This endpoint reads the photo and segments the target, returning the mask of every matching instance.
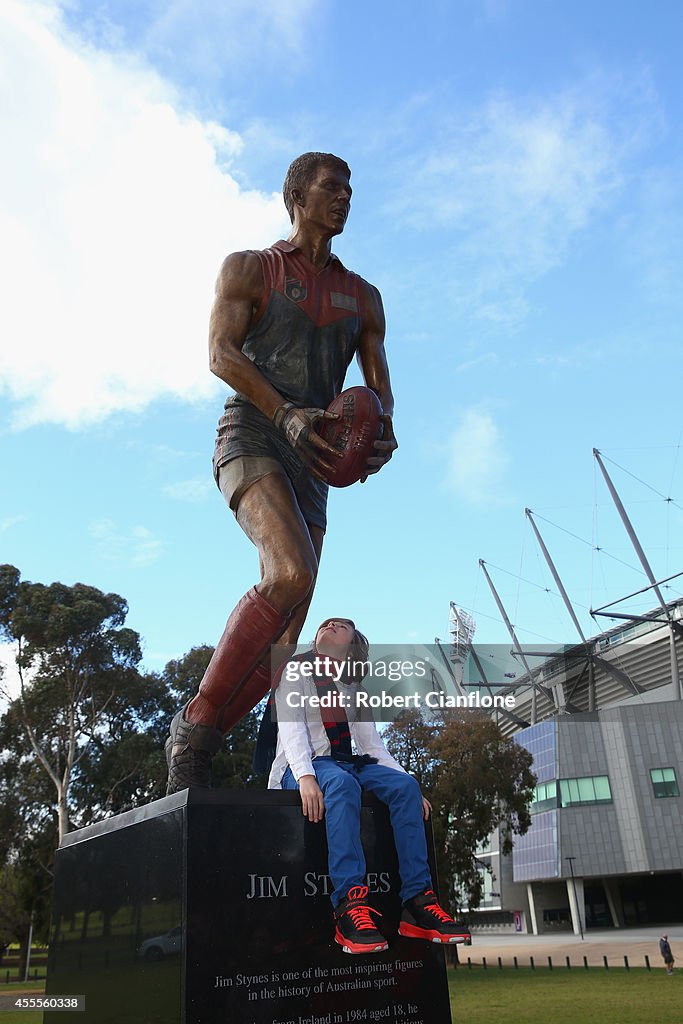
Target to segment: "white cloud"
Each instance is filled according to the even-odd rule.
[[[165,485],[163,489],[163,494],[170,499],[192,503],[198,503],[206,500],[209,496],[216,488],[215,484],[212,480],[201,477],[197,477]]]
[[[161,395],[196,401],[212,395],[217,385],[207,370],[206,337],[213,282],[224,255],[236,249],[270,244],[288,224],[280,196],[242,190],[230,172],[242,144],[238,134],[180,111],[174,90],[147,66],[126,55],[114,57],[85,44],[65,29],[58,10],[52,3],[7,1],[0,15],[0,107],[4,158],[0,163],[0,267],[4,296],[0,312],[0,380],[15,402],[15,426],[52,421],[76,428],[120,410],[139,409]]]
[[[312,19],[318,6],[318,0],[279,0],[258,4],[251,0],[168,0],[156,0],[147,6],[148,23],[141,41],[150,56],[163,62],[166,55],[173,54],[174,64],[180,64],[180,70],[204,78],[220,79],[247,72],[253,74],[255,60],[286,64],[294,59],[300,62],[305,59],[305,44]]]
[[[516,325],[528,314],[528,286],[564,261],[575,235],[585,229],[620,189],[626,157],[643,143],[647,110],[650,99],[646,83],[637,83],[632,94],[592,77],[573,90],[539,99],[519,99],[497,94],[472,115],[454,112],[444,115],[433,137],[408,164],[398,164],[403,183],[398,197],[387,209],[417,230],[437,232],[441,240],[440,275],[446,267],[451,284],[451,297],[459,308],[486,322]]]
[[[504,446],[500,430],[492,416],[478,407],[471,407],[463,411],[457,428],[451,437],[448,449],[448,463],[445,483],[449,490],[474,504],[499,503],[503,500],[502,490],[504,474],[509,462]]]
[[[89,531],[96,543],[99,559],[136,568],[144,567],[157,560],[164,551],[164,542],[154,536],[150,530],[143,526],[137,525],[124,530],[111,520],[101,519],[90,524]]]
[[[319,0],[267,0],[263,3],[245,0],[149,0],[131,7],[130,0],[69,0],[64,12],[67,20],[89,39],[107,49],[125,49],[143,54],[173,80],[181,80],[206,96],[207,90],[220,90],[221,84],[238,81],[244,89],[246,75],[252,76],[255,62],[272,69],[281,68],[290,74],[294,60],[299,69],[311,55],[306,44],[327,6]]]
[[[0,519],[0,533],[10,529],[22,522],[26,521],[27,517],[23,515],[13,515],[15,516],[10,516]]]

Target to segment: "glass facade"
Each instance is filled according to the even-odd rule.
[[[557,797],[557,780],[552,780],[545,783],[540,783],[535,789],[533,801],[530,808],[532,814],[540,813],[550,809],[557,808],[558,804]]]
[[[560,875],[557,835],[557,799],[549,796],[556,784],[557,742],[557,727],[555,721],[545,721],[521,730],[515,737],[516,741],[533,755],[532,771],[537,775],[537,792],[543,787],[544,799],[548,799],[550,809],[544,811],[532,804],[531,811],[541,811],[535,814],[532,826],[525,836],[516,836],[513,855],[513,877],[515,882],[541,878],[556,878]]]
[[[559,786],[560,790],[560,806],[564,808],[572,805],[583,804],[608,803],[612,802],[612,796],[608,776],[603,776],[586,777],[560,780]]]
[[[680,792],[674,768],[661,768],[659,769],[651,769],[650,774],[655,798],[680,797]]]
[[[525,835],[515,837],[513,857],[513,878],[515,882],[521,882],[538,879],[560,877],[558,841],[557,810],[550,810],[535,816],[532,827]]]
[[[574,805],[582,805],[613,802],[608,776],[593,776],[569,779],[553,780],[539,784],[535,789],[533,801],[530,808],[532,814],[536,814],[559,807],[564,808]],[[665,793],[660,795],[679,795]]]
[[[536,775],[539,783],[546,782],[556,777],[557,744],[556,739],[556,722],[551,721],[540,723],[522,730],[514,737],[517,742],[531,753],[534,759],[532,769]]]
[[[482,894],[480,906],[486,908],[500,905],[499,892],[495,891],[492,866],[489,861],[483,861],[478,868],[482,881]]]

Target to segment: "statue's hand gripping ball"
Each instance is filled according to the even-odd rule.
[[[336,420],[322,420],[317,428],[320,435],[324,440],[343,455],[335,461],[334,468],[325,475],[330,486],[345,487],[358,481],[365,474],[368,459],[374,454],[374,442],[381,438],[383,429],[381,405],[375,393],[367,387],[356,386],[339,393],[326,410],[341,417]]]

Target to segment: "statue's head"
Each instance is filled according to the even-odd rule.
[[[292,223],[294,222],[295,199],[293,194],[295,191],[304,194],[317,176],[320,168],[328,168],[350,180],[351,172],[349,166],[344,160],[330,153],[308,152],[296,158],[289,167],[283,185],[283,198]]]

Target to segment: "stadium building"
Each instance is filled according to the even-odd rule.
[[[469,916],[475,930],[549,932],[554,930],[636,926],[683,920],[683,701],[678,669],[683,648],[683,599],[636,617],[597,636],[542,659],[514,681],[495,690],[516,696],[514,714],[495,713],[501,729],[531,752],[538,781],[532,810],[532,825],[526,835],[516,837],[512,855],[503,858],[498,834],[476,852],[485,876],[485,896],[478,910]]]

